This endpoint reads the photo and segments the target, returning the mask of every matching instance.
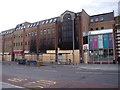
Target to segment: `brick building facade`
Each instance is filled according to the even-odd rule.
[[[84,9],[82,9],[82,12],[75,13],[70,11],[66,11],[58,17],[53,18],[36,22],[32,23],[27,22],[17,25],[15,28],[1,32],[2,40],[2,52],[0,53],[4,53],[3,56],[4,58],[4,54],[10,54],[11,56],[11,60],[15,59],[13,58],[14,54],[21,53],[22,57],[24,58],[25,53],[36,53],[38,57],[40,53],[46,53],[47,50],[55,50],[56,56],[57,54],[57,49],[59,48],[62,50],[72,50],[73,48],[73,35],[74,37],[74,45],[75,45],[74,49],[79,51],[80,58],[78,63],[83,62],[84,62],[85,57],[84,54],[85,53],[87,52],[89,56],[90,51],[89,50],[89,32],[104,30],[108,30],[112,29],[112,32],[108,32],[111,33],[113,36],[113,25],[115,24],[114,15],[114,11],[112,12],[102,14],[91,16],[86,13]],[[87,45],[87,49],[84,49],[83,45]],[[114,38],[113,40],[113,45],[114,43]],[[114,47],[112,49],[114,52]],[[73,29],[74,31],[74,36],[73,33]],[[106,34],[106,32],[103,33]]]

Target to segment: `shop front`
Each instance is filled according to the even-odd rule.
[[[89,59],[88,63],[101,64],[99,63],[103,64],[106,64],[113,63],[114,58],[114,54],[113,50],[114,52],[113,47],[113,38],[112,29],[108,29],[106,30],[92,31],[89,32],[89,37],[88,35],[89,39],[88,41],[89,43]]]

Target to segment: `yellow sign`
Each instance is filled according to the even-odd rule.
[[[60,50],[60,48],[57,49]]]

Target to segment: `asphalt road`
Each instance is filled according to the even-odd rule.
[[[32,66],[16,65],[10,65],[4,64],[6,65],[2,65],[2,82],[12,85],[15,85],[19,87],[28,88],[118,88],[118,74],[120,74],[116,71],[111,71],[93,70],[87,70],[70,67],[54,66],[46,66],[36,67]],[[4,88],[5,88],[4,84],[3,87]]]

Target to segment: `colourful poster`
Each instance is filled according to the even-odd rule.
[[[98,48],[98,36],[96,36],[98,35],[94,36],[94,47],[95,49]]]
[[[108,36],[109,35],[105,34],[103,36],[103,46],[104,48],[108,48]]]
[[[108,38],[109,48],[113,48],[113,35],[112,34],[108,34]]]
[[[98,48],[103,48],[103,35],[98,35]]]
[[[93,49],[93,36],[89,36],[89,48],[92,49]]]

